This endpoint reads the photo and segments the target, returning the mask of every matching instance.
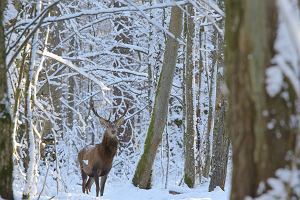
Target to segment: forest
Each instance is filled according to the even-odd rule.
[[[0,199],[47,200],[51,199],[149,200],[300,200],[300,0],[0,0]]]

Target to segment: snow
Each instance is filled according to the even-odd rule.
[[[267,128],[270,130],[274,129],[276,122],[276,120],[272,119],[271,121],[267,123]]]
[[[88,165],[88,160],[83,160],[83,163],[86,165]]]
[[[11,20],[15,18],[18,14],[18,12],[15,7],[14,8],[13,2],[14,1],[10,0],[6,3],[8,3],[6,8],[4,16],[5,16],[4,21],[5,25],[6,24]]]
[[[287,188],[294,192],[298,195],[300,194],[299,187],[299,170],[293,169],[295,170],[285,169],[278,169],[275,174],[276,174],[276,178],[268,178],[267,182],[271,189],[257,198],[256,199],[256,200],[260,200],[281,199],[288,199],[289,197],[288,198]]]
[[[268,94],[272,97],[279,93],[283,84],[283,76],[287,77],[294,89],[298,98],[300,97],[300,84],[299,75],[300,77],[299,66],[300,43],[299,30],[299,22],[295,19],[297,19],[297,6],[296,2],[290,1],[286,1],[278,0],[277,3],[279,14],[279,22],[278,26],[277,37],[275,41],[274,47],[277,53],[272,60],[272,66],[267,69],[266,74],[266,87]]]
[[[278,67],[269,67],[266,71],[266,89],[268,93],[271,97],[273,97],[278,94],[281,90],[283,83],[283,75]]]
[[[98,109],[106,117],[113,109],[122,110],[126,100],[132,103],[132,112],[126,119],[133,131],[129,142],[121,144],[105,187],[104,197],[99,199],[122,199],[159,200],[163,199],[206,200],[221,200],[228,199],[229,189],[225,192],[218,188],[213,192],[208,192],[209,181],[200,183],[196,188],[190,189],[184,186],[177,186],[182,182],[184,161],[182,145],[183,139],[183,126],[174,125],[174,120],[180,120],[182,116],[182,77],[183,63],[179,60],[172,90],[172,103],[170,103],[169,116],[165,134],[153,167],[153,189],[143,190],[135,187],[130,183],[138,160],[143,149],[144,141],[151,113],[146,109],[148,105],[152,105],[155,94],[155,88],[161,68],[165,42],[165,35],[172,35],[168,30],[168,24],[170,17],[170,7],[175,4],[182,7],[189,1],[158,1],[153,5],[147,3],[143,6],[138,2],[123,1],[129,6],[108,8],[100,1],[87,0],[80,1],[76,4],[61,1],[58,8],[62,15],[56,16],[46,16],[39,31],[45,31],[59,40],[59,44],[53,47],[44,34],[39,34],[39,41],[35,56],[36,64],[32,76],[33,107],[32,116],[34,138],[39,139],[44,130],[43,123],[45,119],[51,121],[51,134],[47,135],[48,139],[54,138],[54,145],[46,144],[46,156],[39,160],[38,146],[36,144],[36,153],[38,168],[37,194],[30,199],[96,199],[94,185],[90,195],[82,194],[81,189],[81,177],[77,161],[77,154],[80,149],[89,144],[99,143],[103,133],[103,127],[99,126],[98,119],[91,117],[88,102],[92,95],[99,104]],[[212,26],[217,26],[217,22],[224,13],[217,5],[210,1],[203,4],[194,0],[190,0],[199,10],[198,15],[204,11],[207,18],[203,23],[207,32],[206,38],[199,38],[206,41],[200,46],[194,48],[195,54],[201,50],[205,58],[204,63],[207,68],[200,81],[204,82],[206,77],[208,82],[202,84],[202,91],[210,85],[210,78],[216,78],[216,73],[211,75],[210,70],[213,66],[209,56],[215,48],[211,43]],[[19,46],[26,43],[25,31],[33,34],[41,20],[41,16],[34,18],[24,15],[18,17],[14,27],[6,31],[12,38],[8,45],[7,60],[12,62],[22,57],[18,53]],[[20,147],[20,158],[26,154],[25,150],[28,144],[26,140],[19,140],[19,125],[25,120],[23,116],[24,107],[21,99],[14,126],[15,146]],[[21,160],[14,172],[14,190],[17,199],[21,199],[25,186],[26,178]],[[118,108],[111,104],[114,99],[112,87],[116,87],[125,95],[118,97],[122,103]],[[122,30],[114,30],[114,20],[123,16],[129,19]],[[129,29],[133,42],[119,41],[114,39],[122,33],[126,33]],[[39,95],[47,84],[56,91],[61,92],[61,96],[53,96],[51,90],[46,92],[49,96]],[[208,92],[200,96],[202,109],[207,108]],[[13,63],[10,68],[13,75],[12,83],[17,83],[18,77]],[[205,131],[207,119],[204,113],[201,117],[201,130]],[[72,126],[68,125],[68,111],[72,111],[74,117]],[[74,83],[74,90],[71,95],[69,81],[72,76]],[[127,49],[131,54],[123,54],[114,49]],[[203,20],[197,20],[196,26],[198,31]],[[180,38],[181,52],[184,51],[182,38]],[[177,195],[169,194],[169,190],[181,193]],[[67,21],[63,26],[56,22]],[[199,88],[195,85],[195,95]],[[22,81],[19,88],[24,89]],[[59,103],[61,109],[56,111]],[[152,86],[148,92],[148,84]],[[196,46],[200,43],[195,39]],[[31,46],[26,46],[30,52]],[[58,32],[55,27],[61,28]],[[224,32],[217,27],[219,32]],[[150,75],[151,81],[147,82]],[[55,153],[55,159],[51,156]],[[41,198],[37,197],[41,192]],[[73,100],[69,99],[73,95]],[[215,102],[215,93],[213,97]]]
[[[56,199],[81,200],[95,199],[110,200],[225,200],[229,199],[228,196],[229,193],[222,190],[218,187],[212,192],[207,192],[208,182],[202,185],[193,189],[185,188],[176,186],[171,189],[181,193],[176,195],[170,194],[168,189],[156,188],[151,189],[147,190],[140,189],[136,187],[129,183],[107,183],[105,189],[103,197],[96,197],[95,192],[95,187],[93,186],[90,194],[81,194],[81,186],[77,185],[78,193],[67,193],[61,192],[54,197],[50,195],[51,196],[41,196],[40,200],[48,200],[52,197],[52,199]],[[14,194],[16,195],[17,199],[21,198],[21,191]]]

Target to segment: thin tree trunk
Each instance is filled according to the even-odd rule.
[[[204,159],[203,176],[206,178],[210,177],[209,176],[210,169],[211,165],[211,134],[213,126],[214,121],[213,117],[214,109],[214,103],[213,98],[215,82],[215,73],[217,73],[214,65],[216,65],[214,61],[213,61],[211,73],[211,77],[209,95],[209,106],[208,117],[207,124],[208,122],[207,129],[207,130],[205,134],[205,144]]]
[[[197,163],[197,167],[196,172],[199,178],[199,183],[201,183],[202,173],[202,166],[201,147],[201,140],[200,123],[202,123],[202,118],[201,120],[202,113],[201,106],[202,100],[201,102],[202,90],[201,92],[202,86],[202,76],[204,71],[203,58],[201,50],[199,52],[199,98],[197,104],[197,113],[196,111],[197,117],[197,139],[196,143],[197,155],[196,159]],[[203,41],[204,27],[202,26],[199,31],[199,44],[200,48],[204,48],[203,45]]]
[[[176,66],[178,51],[179,46],[178,41],[172,38],[168,37],[166,41],[166,50],[164,55],[164,59],[162,69],[157,88],[154,106],[152,114],[144,147],[144,151],[138,163],[134,176],[133,180],[133,184],[141,188],[151,188],[151,173],[153,164],[158,146],[160,144],[166,121],[168,110],[168,100],[170,96],[171,88],[174,74]],[[169,25],[170,32],[174,34],[175,38],[179,38],[181,34],[182,30],[182,13],[181,9],[177,7],[173,7],[171,12],[170,27]]]
[[[155,52],[153,50],[154,40],[154,36],[153,31],[152,24],[149,24],[148,39],[148,53],[147,51],[148,59],[148,66],[147,70],[148,76],[147,84],[148,88],[148,98],[147,100],[149,113],[152,109],[152,103],[153,103],[152,99],[155,86],[154,85],[154,77],[153,79],[154,71],[154,67],[152,62],[154,55]],[[150,18],[153,18],[153,15],[151,10],[150,13]],[[150,6],[152,6],[152,0],[149,1]]]
[[[227,85],[229,89],[229,117],[228,124],[231,136],[233,152],[233,165],[231,195],[231,200],[243,199],[247,196],[253,197],[258,196],[258,189],[260,184],[270,178],[275,176],[275,171],[280,168],[284,168],[289,166],[291,161],[286,159],[288,152],[292,153],[295,146],[297,127],[293,127],[290,122],[291,116],[296,114],[295,99],[295,94],[287,80],[285,92],[289,97],[288,103],[283,99],[281,94],[271,97],[267,95],[265,87],[266,80],[265,79],[266,70],[272,65],[271,61],[275,52],[273,48],[276,35],[277,21],[277,9],[273,0],[244,0],[240,1],[232,0],[227,0],[226,9],[226,67]],[[273,122],[271,129],[266,125]],[[269,188],[265,186],[265,190],[259,192],[264,192]]]
[[[194,98],[194,76],[193,69],[194,71],[193,54],[193,47],[194,31],[195,25],[193,19],[194,15],[194,11],[193,6],[189,4],[187,7],[187,9],[189,16],[186,17],[186,26],[187,24],[186,32],[186,59],[185,82],[185,88],[186,110],[186,129],[184,137],[184,153],[185,157],[184,170],[184,181],[190,188],[194,187],[195,181],[195,169],[194,146],[194,142],[196,130],[195,127],[195,121]]]
[[[3,14],[6,4],[6,0],[0,2],[0,127],[1,131],[0,138],[0,198],[9,199],[13,199],[13,190],[12,186],[13,178],[13,166],[12,155],[13,151],[12,138],[11,136],[12,132],[11,127],[12,129],[11,123],[12,125],[11,117],[9,111],[9,102],[8,98],[6,70],[5,53],[5,41],[3,21]]]
[[[211,169],[211,177],[209,187],[209,191],[213,191],[217,186],[224,190],[225,188],[225,184],[227,169],[228,158],[229,148],[229,137],[225,127],[226,100],[222,90],[222,85],[224,85],[223,68],[224,70],[224,58],[223,54],[224,52],[223,47],[224,43],[222,38],[215,29],[213,41],[214,42],[215,50],[213,54],[213,59],[217,64],[217,78],[216,83],[216,97],[214,123],[213,139],[213,143]],[[224,27],[224,19],[219,23],[219,27]],[[219,0],[218,5],[224,9],[224,5]]]
[[[71,131],[73,130],[74,113],[73,112],[74,107],[75,103],[74,101],[75,91],[75,84],[76,76],[72,76],[68,78],[67,82],[68,84],[66,98],[67,98],[68,106],[66,109],[67,113],[67,118],[66,120],[68,129]],[[80,48],[76,41],[77,38],[75,37],[73,38],[72,38],[71,42],[70,42],[73,49],[74,54],[70,55],[73,56],[78,56],[77,53],[76,48]],[[79,62],[75,62],[75,65],[76,63],[79,67]],[[70,74],[72,71],[70,68],[69,70]]]
[[[38,47],[38,30],[34,35],[32,41],[31,55],[29,64],[29,68],[26,81],[25,88],[25,103],[26,129],[26,133],[28,137],[28,151],[29,163],[28,168],[26,174],[26,182],[23,193],[22,199],[30,199],[30,195],[35,195],[37,191],[37,168],[38,161],[37,160],[39,151],[36,150],[37,148],[35,135],[33,129],[33,106],[32,101],[33,97],[32,92],[34,68],[35,68],[36,58]],[[37,2],[37,6],[35,15],[39,15],[41,8],[41,2]]]
[[[218,186],[224,190],[226,177],[229,146],[229,138],[225,129],[225,120],[226,104],[224,96],[222,93],[221,89],[223,82],[223,78],[221,74],[218,74],[218,80],[216,104],[216,109],[215,122],[213,138],[213,143],[212,166],[212,171],[210,183],[209,187],[209,191],[213,191],[216,186]]]
[[[14,102],[15,100],[13,107],[13,120],[12,127],[13,125],[12,131],[13,149],[14,154],[18,156],[17,153],[17,144],[16,139],[18,134],[17,134],[19,126],[18,128],[19,115],[20,117],[19,108],[21,103],[22,87],[22,81],[24,78],[25,69],[26,65],[25,63],[27,59],[27,55],[26,51],[28,47],[24,47],[23,53],[22,56],[22,61],[18,67],[19,68],[19,72],[18,83],[14,94]]]
[[[26,125],[26,134],[28,137],[28,155],[29,161],[28,168],[26,174],[26,185],[23,194],[23,199],[30,199],[30,195],[32,192],[33,184],[33,180],[35,175],[34,172],[36,161],[36,154],[35,156],[36,150],[35,137],[33,131],[33,124],[32,117],[33,119],[32,110],[32,106],[31,99],[32,95],[31,90],[33,75],[33,58],[31,58],[31,61],[29,70],[27,76],[25,92],[25,105]],[[36,52],[32,52],[32,56]]]

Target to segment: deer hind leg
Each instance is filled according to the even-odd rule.
[[[91,191],[91,187],[94,182],[94,178],[90,177],[89,177],[88,181],[87,181],[85,186],[85,190],[87,194]]]
[[[100,191],[99,186],[99,176],[97,172],[97,170],[93,170],[94,178],[96,186],[96,195],[98,198],[99,194],[99,189]]]
[[[85,188],[87,176],[85,172],[81,169],[82,181],[82,192],[85,193]]]
[[[100,192],[100,196],[103,196],[105,186],[106,180],[108,175],[105,175],[101,177],[101,185]]]

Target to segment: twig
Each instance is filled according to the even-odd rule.
[[[47,169],[45,178],[43,184],[41,192],[40,192],[37,200],[39,200],[41,196],[41,195],[44,190],[45,185],[48,174],[49,168],[49,164],[45,164],[47,165]]]
[[[149,16],[146,15],[143,9],[142,9],[138,6],[137,6],[132,2],[128,0],[125,0],[126,2],[132,6],[138,10],[136,11],[139,11],[144,18],[150,23],[155,26],[159,29],[161,30],[171,38],[175,40],[181,44],[185,45],[185,43],[181,40],[180,39],[175,37],[173,33],[172,33],[164,27],[159,25],[156,21],[152,20]]]
[[[85,72],[85,71],[76,66],[71,62],[67,60],[66,60],[60,56],[47,51],[38,51],[37,53],[44,56],[51,58],[67,66],[76,71],[82,75],[96,83],[96,84],[100,86],[102,94],[105,100],[109,103],[111,102],[105,97],[105,95],[104,91],[111,90],[107,87],[100,81],[94,76]]]
[[[139,9],[146,11],[154,9],[164,9],[170,7],[181,5],[182,6],[187,4],[188,2],[187,0],[183,0],[181,1],[165,3],[158,3],[151,6],[138,6],[138,8],[133,7],[129,7],[113,8],[99,9],[87,10],[64,16],[58,17],[48,17],[43,21],[44,25],[46,23],[50,23],[68,20],[81,17],[84,16],[90,16],[104,14],[116,14],[124,12],[130,12],[139,11]],[[19,27],[26,24],[27,23],[31,23],[32,25],[32,22],[28,20],[28,21],[23,22],[16,25],[16,27]],[[12,31],[11,29],[9,32]]]
[[[41,13],[40,17],[36,18],[35,21],[38,19],[39,19],[39,21],[37,25],[31,31],[27,36],[25,39],[17,49],[12,56],[10,60],[7,65],[7,69],[8,71],[10,67],[22,49],[28,42],[29,40],[38,29],[41,25],[43,21],[43,20],[47,15],[51,9],[59,3],[59,1],[57,1],[55,2],[49,6]],[[23,35],[24,35],[26,30],[24,30],[21,35],[12,47],[8,50],[7,55],[10,52],[13,47],[17,45],[17,44],[21,39]]]
[[[59,2],[61,0],[57,0],[57,2],[55,2],[47,7],[38,15],[33,19],[25,21],[26,22],[22,22],[18,24],[19,23],[14,24],[14,26],[5,33],[5,37],[7,37],[8,34],[10,34],[19,27],[23,25],[29,24],[24,28],[24,30],[21,34],[21,36],[24,35],[25,31],[29,29],[29,27],[35,24],[35,23],[44,13],[45,12],[50,8],[52,8],[53,4],[55,3],[55,4]],[[18,17],[17,15],[16,19]]]
[[[145,107],[141,109],[129,116],[124,119],[125,121],[133,117],[137,114],[138,114],[144,110],[148,107],[148,105],[146,106]]]

